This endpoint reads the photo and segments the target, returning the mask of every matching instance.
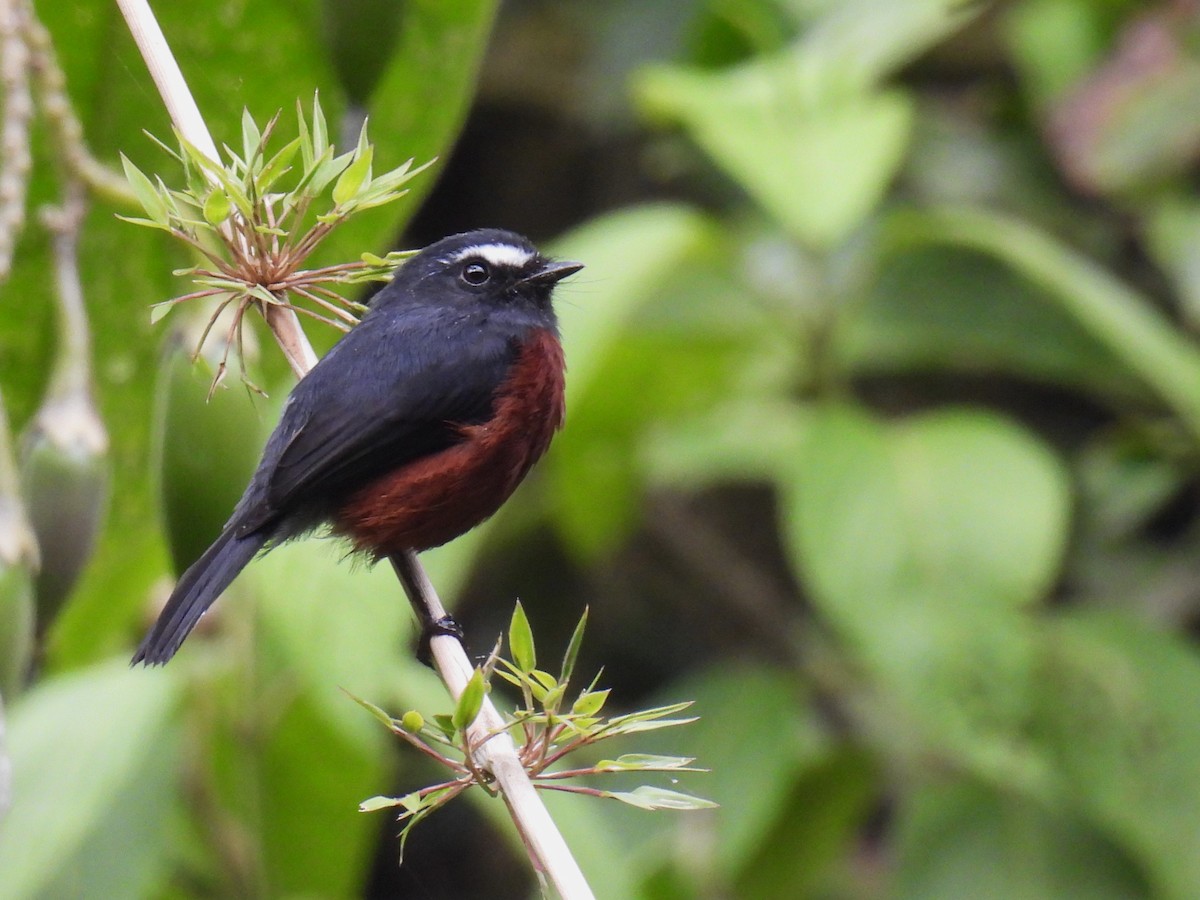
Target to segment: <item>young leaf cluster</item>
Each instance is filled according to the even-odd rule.
[[[214,385],[223,378],[230,349],[235,345],[241,358],[243,317],[249,309],[280,305],[347,331],[363,307],[347,299],[330,286],[388,279],[407,254],[399,252],[380,257],[365,252],[358,261],[312,269],[302,269],[304,262],[332,231],[356,213],[395,201],[407,192],[403,186],[429,164],[413,168],[413,159],[379,176],[373,172],[374,147],[368,142],[365,122],[354,149],[339,154],[332,143],[318,98],[314,98],[310,121],[297,103],[298,135],[271,153],[267,150],[280,118],[279,112],[261,129],[247,110],[241,118],[241,148],[223,147],[225,162],[217,162],[177,133],[178,150],[151,136],[183,169],[184,187],[171,189],[160,177],[150,178],[122,155],[126,177],[146,215],[124,220],[167,232],[191,247],[205,262],[177,273],[190,276],[198,289],[153,306],[152,317],[157,320],[177,304],[202,298],[216,298],[215,309],[195,351],[199,352],[220,315],[228,308],[233,312],[224,335],[225,347]]]
[[[586,610],[574,630],[557,676],[538,668],[534,637],[520,602],[511,619],[508,637],[511,660],[499,656],[499,645],[483,667],[476,670],[452,713],[436,715],[430,720],[413,710],[396,719],[366,700],[353,698],[399,737],[452,772],[452,778],[400,797],[374,797],[360,804],[361,811],[399,808],[401,851],[413,826],[475,784],[492,793],[490,774],[478,768],[472,760],[480,742],[467,733],[495,676],[520,690],[520,708],[506,717],[508,730],[518,742],[518,754],[535,787],[618,800],[648,810],[668,809],[687,810],[715,807],[710,800],[647,784],[630,791],[605,790],[578,783],[580,777],[629,772],[706,772],[692,766],[693,758],[631,753],[577,767],[563,765],[567,758],[584,748],[615,737],[692,723],[696,717],[672,718],[692,705],[687,701],[606,718],[602,713],[610,692],[596,688],[598,676],[569,701],[568,693],[587,619]]]

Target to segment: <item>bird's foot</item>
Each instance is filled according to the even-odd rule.
[[[434,620],[427,621],[423,625],[419,641],[417,657],[420,662],[432,668],[433,664],[431,650],[431,642],[434,637],[443,636],[453,637],[462,642],[464,638],[464,632],[460,624],[451,615],[446,615]]]

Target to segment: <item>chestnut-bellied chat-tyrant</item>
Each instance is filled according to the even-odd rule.
[[[169,660],[208,607],[258,552],[327,523],[358,550],[376,559],[405,550],[427,550],[457,537],[496,512],[543,453],[563,420],[564,361],[550,295],[558,282],[583,266],[544,258],[526,238],[508,231],[485,229],[448,237],[413,255],[375,297],[361,322],[336,344],[292,390],[257,470],[217,540],[182,576],[161,614],[133,657],[134,663],[161,664]]]

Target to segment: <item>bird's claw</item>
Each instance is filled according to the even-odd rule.
[[[431,650],[431,642],[434,637],[445,636],[453,637],[461,643],[464,638],[464,632],[462,627],[451,615],[445,615],[437,619],[425,622],[422,629],[418,647],[417,657],[420,662],[432,668],[433,664]]]

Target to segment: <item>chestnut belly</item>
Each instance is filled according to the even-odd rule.
[[[419,551],[442,545],[488,519],[511,495],[534,463],[542,456],[563,419],[563,357],[556,336],[540,330],[528,338],[495,397],[493,418],[484,423],[460,427],[461,441],[444,450],[410,462],[356,490],[333,517],[334,532],[350,537],[356,548],[377,558],[409,549]]]

